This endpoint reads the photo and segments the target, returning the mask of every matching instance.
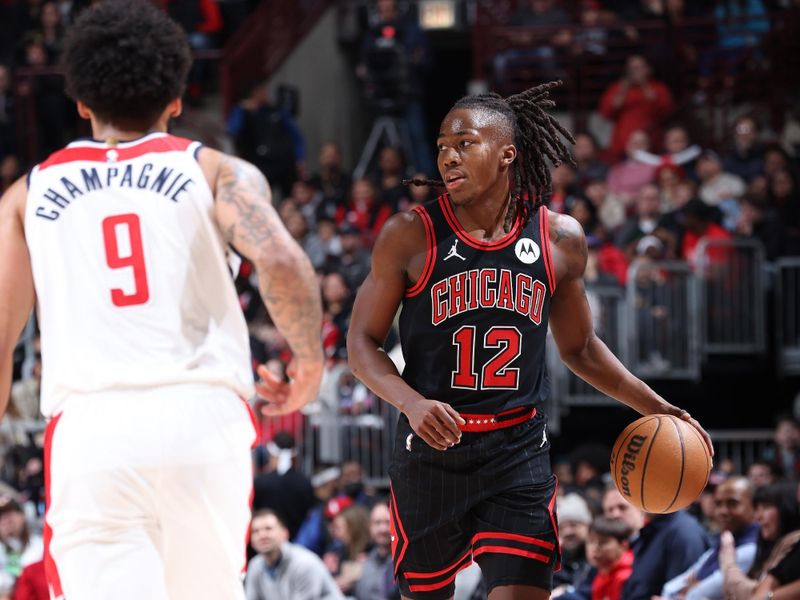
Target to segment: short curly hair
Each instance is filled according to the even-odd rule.
[[[83,12],[66,34],[62,59],[67,92],[74,100],[83,102],[103,121],[128,129],[145,130],[154,125],[168,103],[182,95],[192,58],[185,32],[163,12],[146,0],[105,0]]]

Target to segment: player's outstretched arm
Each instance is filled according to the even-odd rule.
[[[321,298],[316,276],[309,260],[301,248],[291,237],[272,206],[270,189],[264,175],[255,167],[245,161],[204,148],[199,159],[206,173],[210,168],[214,174],[215,210],[217,222],[227,242],[252,262],[257,272],[260,293],[273,321],[287,341],[293,353],[293,359],[287,370],[291,383],[276,380],[262,365],[258,371],[264,382],[256,386],[257,392],[271,402],[263,411],[268,414],[282,414],[295,411],[316,398],[323,369],[323,354],[321,342]]]
[[[349,364],[354,374],[379,396],[406,414],[413,429],[427,444],[443,451],[460,440],[460,425],[464,421],[450,405],[423,397],[402,379],[396,367],[383,349],[383,345],[406,289],[412,272],[418,276],[425,259],[426,245],[424,230],[421,221],[412,213],[400,213],[389,219],[377,239],[372,254],[372,269],[357,295],[351,316],[347,341]]]
[[[0,323],[0,419],[4,414],[9,400],[12,378],[13,352],[34,304],[35,295],[30,260],[23,228],[25,202],[27,187],[24,179],[19,179],[0,200]]]
[[[557,276],[557,286],[551,302],[549,324],[563,361],[573,372],[605,394],[629,406],[643,415],[658,413],[674,415],[691,423],[701,432],[713,456],[713,448],[710,438],[703,428],[686,412],[668,402],[630,372],[595,334],[591,313],[582,279],[586,265],[588,253],[586,241],[582,227],[571,217],[548,212],[552,254]]]

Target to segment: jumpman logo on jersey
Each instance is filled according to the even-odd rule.
[[[456,239],[453,244],[448,253],[444,259],[446,261],[451,258],[454,257],[460,258],[463,262],[466,258],[459,254],[457,250],[458,239]]]

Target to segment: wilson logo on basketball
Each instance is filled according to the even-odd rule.
[[[621,490],[624,495],[631,497],[628,475],[636,469],[636,461],[641,450],[648,438],[642,435],[634,435],[631,439],[627,446],[626,451],[623,457],[621,469]]]

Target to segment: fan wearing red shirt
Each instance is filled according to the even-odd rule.
[[[699,256],[697,254],[697,247],[701,240],[730,240],[732,237],[730,233],[719,225],[713,222],[711,216],[711,208],[698,199],[692,199],[683,206],[682,212],[685,231],[681,247],[681,257],[694,267],[698,267]],[[726,246],[713,246],[708,249],[707,253],[710,265],[718,265],[727,261],[731,250]]]
[[[624,583],[632,573],[633,554],[629,547],[629,538],[631,534],[631,527],[621,520],[604,517],[597,517],[590,526],[586,546],[587,560],[599,570],[592,584],[592,595],[591,600],[619,600]]]
[[[626,62],[625,73],[621,80],[609,86],[601,97],[599,111],[604,117],[614,122],[614,127],[609,152],[612,159],[617,160],[624,158],[626,145],[632,132],[639,130],[646,131],[652,140],[661,140],[660,125],[673,109],[673,100],[670,92],[666,85],[651,78],[651,69],[646,59],[639,55],[631,55]]]
[[[335,217],[337,225],[347,223],[356,227],[362,234],[365,244],[370,247],[386,221],[392,214],[392,208],[387,204],[383,203],[371,181],[367,179],[358,179],[353,184],[351,192],[351,198],[348,206],[342,206],[338,208]]]

